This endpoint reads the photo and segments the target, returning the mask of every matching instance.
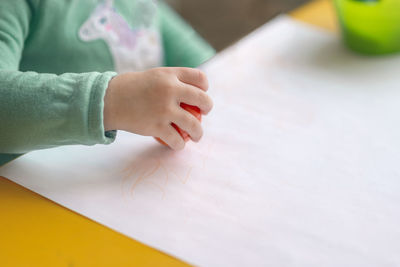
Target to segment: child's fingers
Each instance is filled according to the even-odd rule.
[[[171,124],[163,131],[162,137],[161,135],[160,137],[164,142],[168,144],[169,147],[175,150],[181,150],[183,149],[185,145],[185,141],[183,139]]]
[[[185,110],[181,109],[180,109],[176,114],[174,118],[174,123],[181,129],[188,133],[193,141],[198,142],[201,138],[203,134],[203,130],[201,126],[201,124],[198,119],[189,112]]]
[[[199,88],[203,90],[203,91],[207,91],[208,89],[208,80],[206,75],[201,70],[190,68],[177,68],[177,76],[180,81],[186,84],[190,84],[191,85]]]
[[[210,96],[204,92],[200,90],[199,90],[195,87],[188,85],[186,85],[182,88],[179,100],[180,103],[184,103],[190,105],[199,107],[202,113],[206,115],[212,110],[213,106],[213,102]]]

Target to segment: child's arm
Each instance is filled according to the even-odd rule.
[[[160,21],[161,25],[164,49],[165,49],[165,62],[167,66],[197,67],[215,55],[215,50],[205,41],[174,11],[164,3],[161,0],[159,4],[160,10]]]
[[[103,73],[67,74],[59,76],[50,74],[40,74],[32,72],[18,72],[19,64],[25,41],[29,35],[29,25],[31,17],[31,11],[28,1],[17,1],[0,1],[0,153],[23,153],[32,150],[70,144],[84,144],[88,145],[100,143],[104,144],[112,142],[114,137],[112,132],[105,134],[103,124],[103,100],[108,83],[115,73]]]
[[[139,134],[161,137],[173,149],[183,149],[184,141],[171,125],[171,121],[190,134],[194,141],[200,140],[202,133],[201,125],[196,118],[179,106],[181,102],[200,107],[204,115],[212,109],[212,102],[205,92],[208,86],[206,76],[199,70],[183,68],[159,68],[143,72],[131,73],[115,76],[114,72],[54,75],[17,71],[25,40],[29,37],[29,25],[31,10],[26,1],[0,1],[0,153],[23,153],[33,150],[71,144],[105,144],[113,141],[115,133],[107,130],[124,130]]]

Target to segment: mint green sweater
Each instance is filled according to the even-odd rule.
[[[149,35],[148,46],[154,45],[154,40],[158,40],[163,51],[162,58],[164,65],[195,67],[207,60],[214,54],[214,50],[205,42],[167,6],[160,2],[156,10],[150,11],[153,0],[5,0],[0,2],[0,165],[24,153],[34,150],[64,145],[81,144],[85,145],[108,144],[114,140],[116,132],[104,132],[103,123],[103,100],[109,81],[116,73],[119,62],[124,60],[117,52],[121,51],[127,55],[145,53],[152,53],[157,50],[146,50],[146,42],[139,43],[139,39],[146,35],[140,29],[145,28],[158,31],[160,39],[155,39]],[[133,50],[124,51],[118,49],[118,44]],[[122,71],[129,70],[126,58]],[[132,60],[132,66],[136,66],[138,60]],[[82,26],[87,24],[91,32]],[[103,25],[102,31],[94,31]],[[148,16],[156,19],[149,21]]]

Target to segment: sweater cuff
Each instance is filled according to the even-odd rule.
[[[116,131],[104,131],[104,120],[103,116],[104,110],[104,97],[110,81],[113,77],[117,75],[115,72],[106,72],[99,75],[93,85],[91,94],[90,98],[88,114],[88,125],[89,135],[91,140],[98,144],[110,144],[115,140],[116,136]]]

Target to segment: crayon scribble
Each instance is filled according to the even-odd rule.
[[[204,173],[209,158],[212,151],[213,142],[209,142],[205,144],[198,144],[179,152],[175,152],[167,148],[158,145],[134,157],[122,171],[123,175],[121,186],[122,195],[126,198],[134,198],[136,194],[146,191],[153,191],[164,199],[166,195],[168,186],[186,185],[192,176],[193,170],[200,170]]]

